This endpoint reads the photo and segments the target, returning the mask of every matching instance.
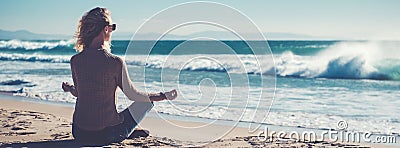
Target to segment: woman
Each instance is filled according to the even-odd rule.
[[[71,68],[74,85],[70,85],[67,81],[62,83],[63,90],[70,93],[77,98],[73,119],[72,133],[75,139],[79,141],[101,143],[109,143],[122,141],[131,135],[138,123],[142,120],[145,115],[153,106],[153,101],[159,101],[167,99],[172,100],[176,98],[177,94],[176,90],[164,93],[147,93],[138,91],[134,86],[129,78],[125,62],[120,58],[110,53],[110,43],[112,32],[116,29],[116,25],[112,23],[110,12],[105,8],[98,7],[91,10],[84,15],[79,22],[78,29],[75,36],[77,40],[75,48],[79,53],[73,56],[70,61]],[[116,92],[118,86],[129,99],[135,101],[126,109],[118,114],[116,107]]]

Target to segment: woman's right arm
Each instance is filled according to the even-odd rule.
[[[72,85],[67,82],[63,82],[62,84],[62,88],[64,91],[65,92],[70,92],[73,96],[78,97],[78,93],[74,85]]]
[[[70,60],[70,65],[72,76],[73,81],[74,85],[72,85],[67,82],[63,82],[62,85],[62,89],[66,92],[70,92],[73,96],[78,97],[78,92],[76,86],[77,86],[77,82],[76,78],[75,69],[73,61],[73,56]]]

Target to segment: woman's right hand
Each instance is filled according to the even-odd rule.
[[[70,92],[71,91],[71,87],[72,85],[67,82],[62,82],[62,88],[64,91],[65,92]]]
[[[177,98],[177,94],[178,95],[176,90],[174,88],[174,90],[167,92],[164,93],[167,99],[169,100],[173,100]]]

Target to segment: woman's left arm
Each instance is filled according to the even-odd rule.
[[[169,100],[173,100],[177,97],[177,93],[175,89],[169,92],[161,93],[163,92],[157,93],[150,93],[139,91],[134,85],[130,79],[128,75],[129,75],[127,69],[126,64],[123,60],[119,59],[119,66],[117,78],[117,84],[128,98],[129,99],[133,101],[145,102],[160,101],[167,99]]]

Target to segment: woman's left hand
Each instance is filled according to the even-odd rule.
[[[177,98],[177,94],[178,95],[176,90],[175,89],[171,91],[165,93],[166,98],[169,100],[173,100]]]

